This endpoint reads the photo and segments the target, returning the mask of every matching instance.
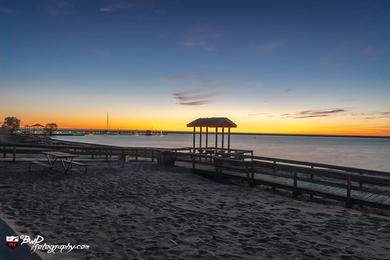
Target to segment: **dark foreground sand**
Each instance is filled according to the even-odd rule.
[[[0,175],[1,185],[0,210],[2,217],[19,233],[34,236],[39,234],[45,237],[47,243],[74,243],[89,244],[92,249],[76,251],[70,254],[49,255],[41,252],[41,256],[50,259],[246,259],[390,259],[390,217],[337,206],[296,200],[261,189],[252,189],[247,187],[217,183],[179,168],[166,168],[150,163],[128,163],[125,169],[121,169],[118,164],[95,164],[87,174],[73,172],[67,175],[57,173],[27,172],[27,163],[12,163],[0,162]]]

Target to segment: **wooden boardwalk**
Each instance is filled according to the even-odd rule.
[[[306,193],[312,195],[316,195],[330,198],[343,201],[346,200],[347,194],[348,189],[339,187],[330,186],[304,181],[299,181],[297,184],[297,193]],[[360,190],[351,190],[351,200],[352,204],[361,204],[373,206],[377,206],[390,209],[390,195],[373,193],[368,191]],[[293,191],[295,190],[293,180],[288,178],[266,175],[259,174],[255,174],[255,180],[256,184],[264,184],[275,187],[276,186]]]
[[[390,173],[386,172],[316,163],[246,155],[247,151],[243,150],[237,150],[233,153],[228,153],[226,149],[213,154],[198,153],[192,148],[166,149],[158,148],[128,148],[109,146],[77,144],[38,145],[30,144],[16,145],[0,144],[1,160],[17,161],[19,156],[23,157],[27,155],[40,154],[45,151],[51,150],[68,152],[82,156],[91,160],[119,160],[123,168],[128,158],[155,161],[161,164],[169,164],[192,169],[197,172],[217,178],[224,178],[235,179],[248,182],[249,186],[265,185],[284,190],[291,191],[293,196],[306,195],[327,198],[345,202],[346,208],[355,205],[365,205],[390,210]]]
[[[227,158],[208,158],[202,155],[198,155],[178,153],[176,165],[183,167],[191,168],[200,173],[209,175],[216,178],[242,179],[240,181],[247,181],[250,186],[263,185],[286,190],[291,191],[294,197],[304,194],[336,200],[345,202],[346,207],[350,207],[354,205],[363,205],[390,210],[390,173],[384,172],[320,164],[254,156],[248,160],[234,160]]]

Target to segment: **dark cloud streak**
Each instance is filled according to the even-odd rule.
[[[357,113],[351,115],[356,119],[364,119],[369,120],[385,118],[390,118],[390,111],[385,111],[383,112],[364,113]]]
[[[201,89],[197,89],[186,91],[179,91],[172,93],[173,97],[180,102],[177,104],[191,106],[199,105],[203,105],[209,103],[210,103],[210,98],[218,94],[217,93],[214,88],[199,88]]]
[[[181,105],[193,106],[202,105],[209,103],[209,101],[207,100],[202,100],[200,101],[184,102],[178,103]]]
[[[322,117],[326,117],[339,113],[346,112],[346,110],[345,109],[337,108],[338,109],[319,110],[308,110],[302,111],[298,113],[294,114],[282,114],[281,117],[284,118],[291,118],[298,119],[309,118]]]

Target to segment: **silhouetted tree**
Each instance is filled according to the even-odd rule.
[[[56,123],[47,123],[45,127],[45,130],[46,134],[51,135],[53,135],[53,132],[58,129],[58,127]]]
[[[20,128],[20,120],[18,118],[11,116],[13,117],[6,117],[3,122],[2,127],[3,128],[9,131],[9,132],[13,133]]]

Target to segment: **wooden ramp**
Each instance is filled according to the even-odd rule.
[[[255,174],[255,180],[256,184],[262,184],[274,187],[278,187],[298,193],[296,195],[303,193],[325,197],[342,201],[345,201],[347,197],[348,189],[344,188],[331,186],[303,181],[299,181],[297,184],[297,188],[294,187],[293,179],[289,179],[287,178],[274,176],[259,174]],[[358,204],[390,209],[390,196],[385,194],[385,195],[380,194],[362,190],[351,190],[350,201],[351,204]]]
[[[345,202],[346,207],[350,207],[354,205],[363,205],[390,210],[390,173],[360,169],[345,168],[338,166],[332,167],[328,165],[318,164],[308,165],[307,161],[303,163],[290,161],[282,163],[278,163],[278,159],[272,158],[272,162],[262,159],[257,161],[255,156],[252,160],[234,160],[227,158],[203,158],[203,156],[187,154],[179,154],[176,159],[175,165],[192,169],[198,172],[220,178],[231,178],[247,181],[250,186],[264,185],[286,190],[291,191],[294,197],[304,194],[332,199]]]

